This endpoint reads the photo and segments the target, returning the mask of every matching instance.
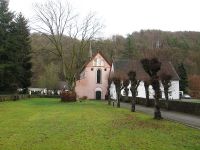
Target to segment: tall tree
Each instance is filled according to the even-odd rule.
[[[125,52],[124,50],[123,54],[125,58],[133,59],[134,57],[135,56],[136,56],[135,42],[133,37],[130,35],[128,35],[126,39],[125,48]]]
[[[12,51],[10,49],[12,46],[12,39],[11,30],[13,23],[14,14],[13,13],[9,11],[7,1],[3,0],[0,0],[0,91],[3,92],[16,89],[16,80],[14,75],[13,74],[13,73],[16,69],[14,64],[13,64],[11,59],[10,56],[12,55]]]
[[[54,49],[48,51],[56,55],[60,60],[64,76],[68,84],[69,89],[73,91],[75,87],[75,76],[80,70],[87,56],[86,52],[89,52],[86,48],[90,40],[92,40],[102,27],[102,26],[97,20],[94,14],[91,13],[85,17],[82,21],[78,19],[78,15],[74,14],[72,9],[69,3],[65,3],[60,0],[54,1],[49,0],[44,4],[36,4],[35,7],[36,17],[38,24],[36,24],[35,30],[43,34],[50,41],[54,48]],[[69,37],[70,40],[68,41],[65,40],[65,36]],[[68,46],[64,48],[64,44],[67,42]]]
[[[159,99],[161,96],[160,86],[158,72],[161,68],[161,62],[159,62],[157,58],[148,59],[146,58],[144,59],[142,59],[141,62],[146,73],[150,76],[151,80],[151,84],[155,93],[154,98],[155,98],[154,105],[155,103],[154,107],[155,105],[154,114],[154,118],[157,119],[162,119],[161,112],[160,113]]]
[[[14,60],[13,61],[17,66],[18,69],[16,73],[16,77],[18,82],[18,85],[19,87],[24,89],[24,92],[27,92],[27,88],[31,85],[31,79],[32,75],[31,68],[32,68],[31,57],[30,33],[29,29],[28,22],[22,14],[21,13],[16,17],[15,22],[15,28],[13,31],[13,36],[15,39],[15,47],[16,51]]]
[[[22,88],[27,89],[27,88],[30,84],[31,73],[30,52],[31,48],[30,43],[30,35],[27,23],[28,23],[26,19],[20,14],[17,16],[10,12],[8,8],[8,3],[4,0],[0,0],[0,77],[1,75],[0,82],[0,91],[5,92],[16,92],[17,88]]]
[[[188,79],[187,72],[183,63],[181,63],[178,67],[178,72],[180,79],[180,90],[184,92],[185,93],[189,92],[187,91],[188,85]]]

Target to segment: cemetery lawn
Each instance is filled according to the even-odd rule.
[[[30,99],[17,101],[3,102],[0,103],[0,150],[152,150],[200,150],[200,130],[190,128],[180,124],[163,120],[159,121],[151,119],[153,117],[140,113],[132,113],[127,109],[117,108],[113,108],[105,103],[98,101],[89,101],[70,103],[61,103],[59,99],[36,98],[34,99]]]

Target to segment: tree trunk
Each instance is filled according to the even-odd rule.
[[[75,91],[75,83],[74,79],[69,79],[71,80],[67,80],[68,87],[69,91]]]
[[[107,89],[107,95],[108,101],[108,105],[111,105],[111,101],[110,92],[110,82]]]
[[[133,98],[132,101],[131,112],[135,112],[135,100]]]
[[[121,90],[120,89],[117,93],[117,107],[120,108],[120,94]]]
[[[115,103],[113,99],[112,104],[114,108],[114,103]]]
[[[111,100],[112,99],[108,98],[108,105],[111,105]]]
[[[154,115],[154,119],[158,119],[158,120],[162,119],[161,113],[159,105],[159,94],[157,93],[160,91],[158,91],[156,92],[155,93],[155,102]]]
[[[149,107],[150,106],[149,97],[149,85],[148,84],[144,84],[145,88],[146,98],[146,106]]]
[[[165,106],[168,111],[169,108],[169,103],[168,99],[169,101],[168,93],[168,89],[165,89],[164,87],[165,99],[166,99],[165,102]]]
[[[131,89],[132,96],[131,107],[131,112],[135,112],[135,108],[136,98],[136,93],[134,89]]]

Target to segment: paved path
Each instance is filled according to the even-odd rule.
[[[176,112],[172,111],[161,110],[162,117],[165,119],[170,120],[181,123],[194,128],[200,129],[200,117],[196,116],[183,113]],[[154,112],[154,108],[147,107],[139,105],[136,105],[136,111],[142,112],[153,116]],[[121,107],[126,108],[127,108],[131,109],[131,105],[128,103],[121,103]]]

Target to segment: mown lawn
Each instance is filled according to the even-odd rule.
[[[151,150],[200,150],[200,131],[175,123],[163,120],[159,121],[153,120],[152,116],[148,116],[140,113],[132,113],[126,109],[113,108],[105,103],[97,101],[90,101],[71,103],[62,103],[57,99],[30,99],[28,100],[24,100],[13,102],[4,102],[0,103],[0,150]]]

